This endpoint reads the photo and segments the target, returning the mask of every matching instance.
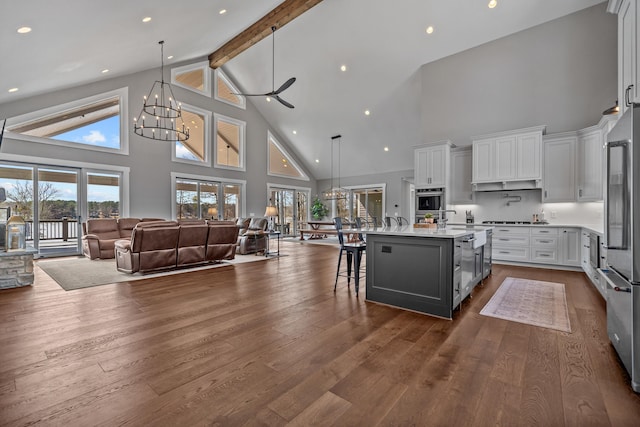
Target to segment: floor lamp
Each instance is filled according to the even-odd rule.
[[[270,205],[266,207],[265,214],[264,216],[269,218],[269,220],[268,231],[271,232],[275,231],[274,228],[274,217],[278,216],[278,208],[272,205]]]

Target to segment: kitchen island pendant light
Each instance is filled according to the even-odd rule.
[[[185,126],[182,116],[181,109],[181,103],[178,102],[173,94],[170,83],[164,81],[164,55],[163,51],[164,41],[160,41],[161,51],[161,81],[156,80],[151,89],[148,96],[143,97],[143,107],[138,117],[134,119],[134,132],[140,136],[151,139],[165,141],[178,141],[183,142],[189,140],[189,128]]]
[[[346,190],[340,187],[340,149],[341,135],[336,135],[331,137],[331,184],[330,188],[322,193],[325,200],[342,200],[347,199],[348,190]],[[334,186],[333,163],[334,158],[333,149],[336,139],[338,144],[338,156],[337,179],[337,186]]]

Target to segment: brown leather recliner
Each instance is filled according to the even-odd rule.
[[[142,273],[171,268],[175,268],[177,264],[177,247],[179,239],[180,225],[174,221],[139,223],[133,230],[130,240],[119,240],[115,244],[117,270],[132,273],[140,271]]]
[[[177,252],[177,266],[185,266],[200,264],[206,262],[206,251],[209,226],[203,221],[199,223],[196,222],[180,223],[180,228]]]
[[[268,223],[267,218],[254,217],[251,220],[247,229],[238,236],[237,243],[237,253],[242,255],[252,253],[260,252],[266,250],[266,241],[265,230],[267,229]]]
[[[132,230],[141,219],[135,218],[122,218],[118,219],[110,218],[92,218],[83,223],[83,231],[82,242],[83,254],[91,259],[110,259],[115,257],[114,246],[116,241],[125,238],[130,238]]]
[[[236,248],[236,244],[238,236],[238,229],[233,222],[216,221],[212,221],[208,225],[209,229],[206,250],[206,257],[207,261],[217,262],[224,259],[229,260],[235,258]]]

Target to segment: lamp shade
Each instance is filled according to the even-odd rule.
[[[208,210],[208,215],[212,217],[214,217],[218,215],[217,208],[213,207],[209,207]]]
[[[277,207],[273,206],[267,206],[265,212],[264,216],[267,217],[273,217],[278,216],[278,211]]]

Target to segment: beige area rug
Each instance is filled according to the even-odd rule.
[[[138,273],[132,274],[120,272],[116,269],[115,260],[91,260],[85,257],[70,257],[55,259],[40,259],[35,264],[57,282],[66,291],[102,285],[145,279],[200,270],[227,267],[244,263],[263,261],[274,258],[251,254],[249,255],[236,255],[234,260],[226,260],[220,263],[168,271],[143,275]]]
[[[571,332],[565,293],[565,286],[561,283],[547,282],[517,278],[507,277],[480,313],[482,315],[558,330],[565,332]]]

